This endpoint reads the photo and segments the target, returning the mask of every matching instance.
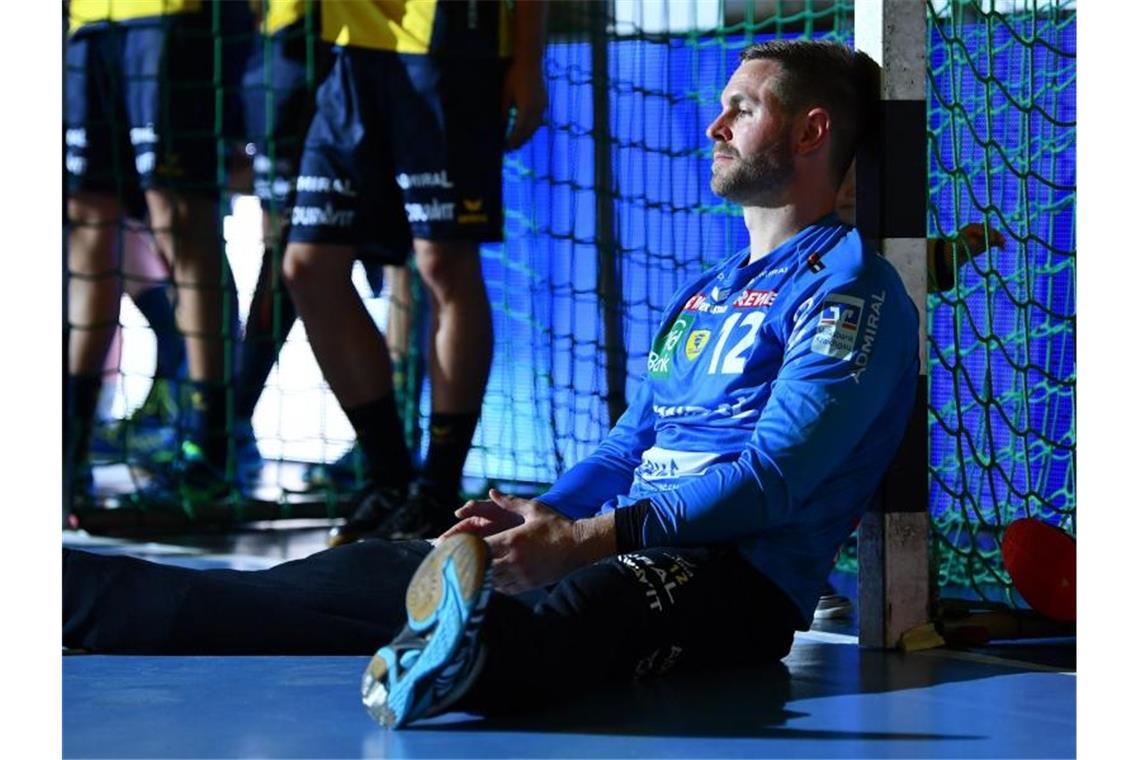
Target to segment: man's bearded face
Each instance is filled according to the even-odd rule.
[[[785,128],[778,133],[774,141],[760,151],[743,157],[737,149],[725,142],[719,142],[714,145],[714,163],[710,187],[715,194],[740,205],[764,205],[765,201],[773,200],[789,185],[794,172],[794,166],[790,130]],[[729,160],[717,160],[718,155],[725,157]]]

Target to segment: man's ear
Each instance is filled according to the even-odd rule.
[[[796,136],[795,147],[798,154],[803,155],[809,155],[823,148],[830,134],[830,115],[824,108],[816,107],[809,110],[800,117]]]

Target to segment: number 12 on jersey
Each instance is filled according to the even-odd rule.
[[[708,374],[742,374],[746,360],[745,353],[753,343],[766,314],[759,311],[751,311],[742,317],[742,312],[732,313],[724,323],[719,333],[708,368]],[[739,323],[740,327],[747,329],[722,359],[722,354],[730,336]]]

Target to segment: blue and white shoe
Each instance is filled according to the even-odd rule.
[[[193,519],[201,507],[225,504],[240,507],[243,503],[243,498],[239,490],[226,478],[224,470],[209,461],[200,447],[192,441],[182,441],[179,457],[170,467],[155,473],[151,481],[130,497],[137,506],[146,509],[180,510]]]
[[[367,477],[363,451],[359,444],[354,442],[353,446],[332,463],[315,463],[308,466],[302,473],[302,480],[312,488],[340,491],[352,491],[366,485]]]
[[[178,430],[179,407],[176,381],[160,378],[155,380],[143,403],[127,417],[96,426],[90,443],[90,456],[93,462],[101,464],[125,462],[150,467],[167,467],[175,460],[181,441]]]
[[[362,683],[362,701],[372,717],[384,727],[400,728],[413,721],[443,713],[466,693],[479,674],[486,653],[479,640],[479,633],[491,589],[489,548],[481,538],[464,532],[441,540],[422,562],[411,579],[406,593],[407,625],[395,639],[376,653],[364,673]]]

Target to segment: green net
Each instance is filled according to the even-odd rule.
[[[537,492],[597,446],[642,375],[654,329],[670,296],[685,280],[747,243],[739,210],[711,194],[707,184],[710,149],[703,130],[717,113],[719,93],[745,44],[783,36],[854,40],[853,2],[633,2],[554,2],[545,65],[550,101],[546,123],[526,146],[504,158],[505,242],[482,248],[485,282],[493,310],[496,356],[466,473],[471,491],[493,482]],[[1013,600],[997,548],[1003,525],[1028,514],[1074,531],[1074,382],[1075,22],[1074,1],[985,3],[933,0],[928,6],[929,235],[946,238],[971,223],[1002,233],[1006,246],[956,264],[954,287],[929,298],[931,502],[940,585],[950,592]],[[273,311],[265,334],[282,348],[251,418],[268,485],[287,490],[300,485],[283,464],[336,461],[352,446],[353,433],[314,361],[302,328]],[[431,389],[424,367],[427,310],[417,278],[379,277],[358,267],[353,277],[368,309],[393,343],[402,416],[409,444],[421,454]],[[225,247],[248,337],[252,296],[267,260],[274,291],[280,295],[280,240],[263,228],[262,209],[234,160],[217,171],[234,189],[223,201]],[[153,331],[139,312],[125,304],[122,320],[125,350],[114,375],[109,417],[125,418],[165,402],[155,396]],[[244,79],[221,75],[231,61],[265,46],[265,39],[225,23],[220,9],[245,5],[223,2],[214,9],[211,29],[218,103],[252,91],[272,113],[280,70],[266,57]],[[323,74],[315,28],[310,17],[293,33],[309,98]],[[300,134],[268,130],[256,158],[267,159],[275,182],[277,157],[295,150]],[[241,145],[254,136],[232,134],[219,116],[213,133],[220,146]],[[851,570],[854,554],[848,550],[840,565]],[[122,447],[107,461],[122,461]]]
[[[851,3],[722,4],[705,2],[647,3],[556,3],[545,64],[551,103],[546,125],[525,148],[507,157],[504,180],[507,215],[506,244],[483,249],[487,282],[496,313],[496,364],[468,472],[488,478],[547,484],[599,444],[644,373],[648,350],[665,305],[678,287],[703,269],[747,244],[738,208],[713,195],[708,187],[709,142],[703,131],[719,111],[719,92],[736,66],[740,49],[753,42],[780,37],[825,37],[852,40]]]
[[[971,223],[983,223],[1003,235],[1006,244],[967,261],[960,255],[954,288],[929,297],[930,398],[930,493],[939,584],[946,593],[1019,603],[999,554],[1003,528],[1016,518],[1035,517],[1075,533],[1075,132],[1075,1],[986,3],[945,1],[928,4],[928,116],[930,167],[929,234],[945,237]]]

